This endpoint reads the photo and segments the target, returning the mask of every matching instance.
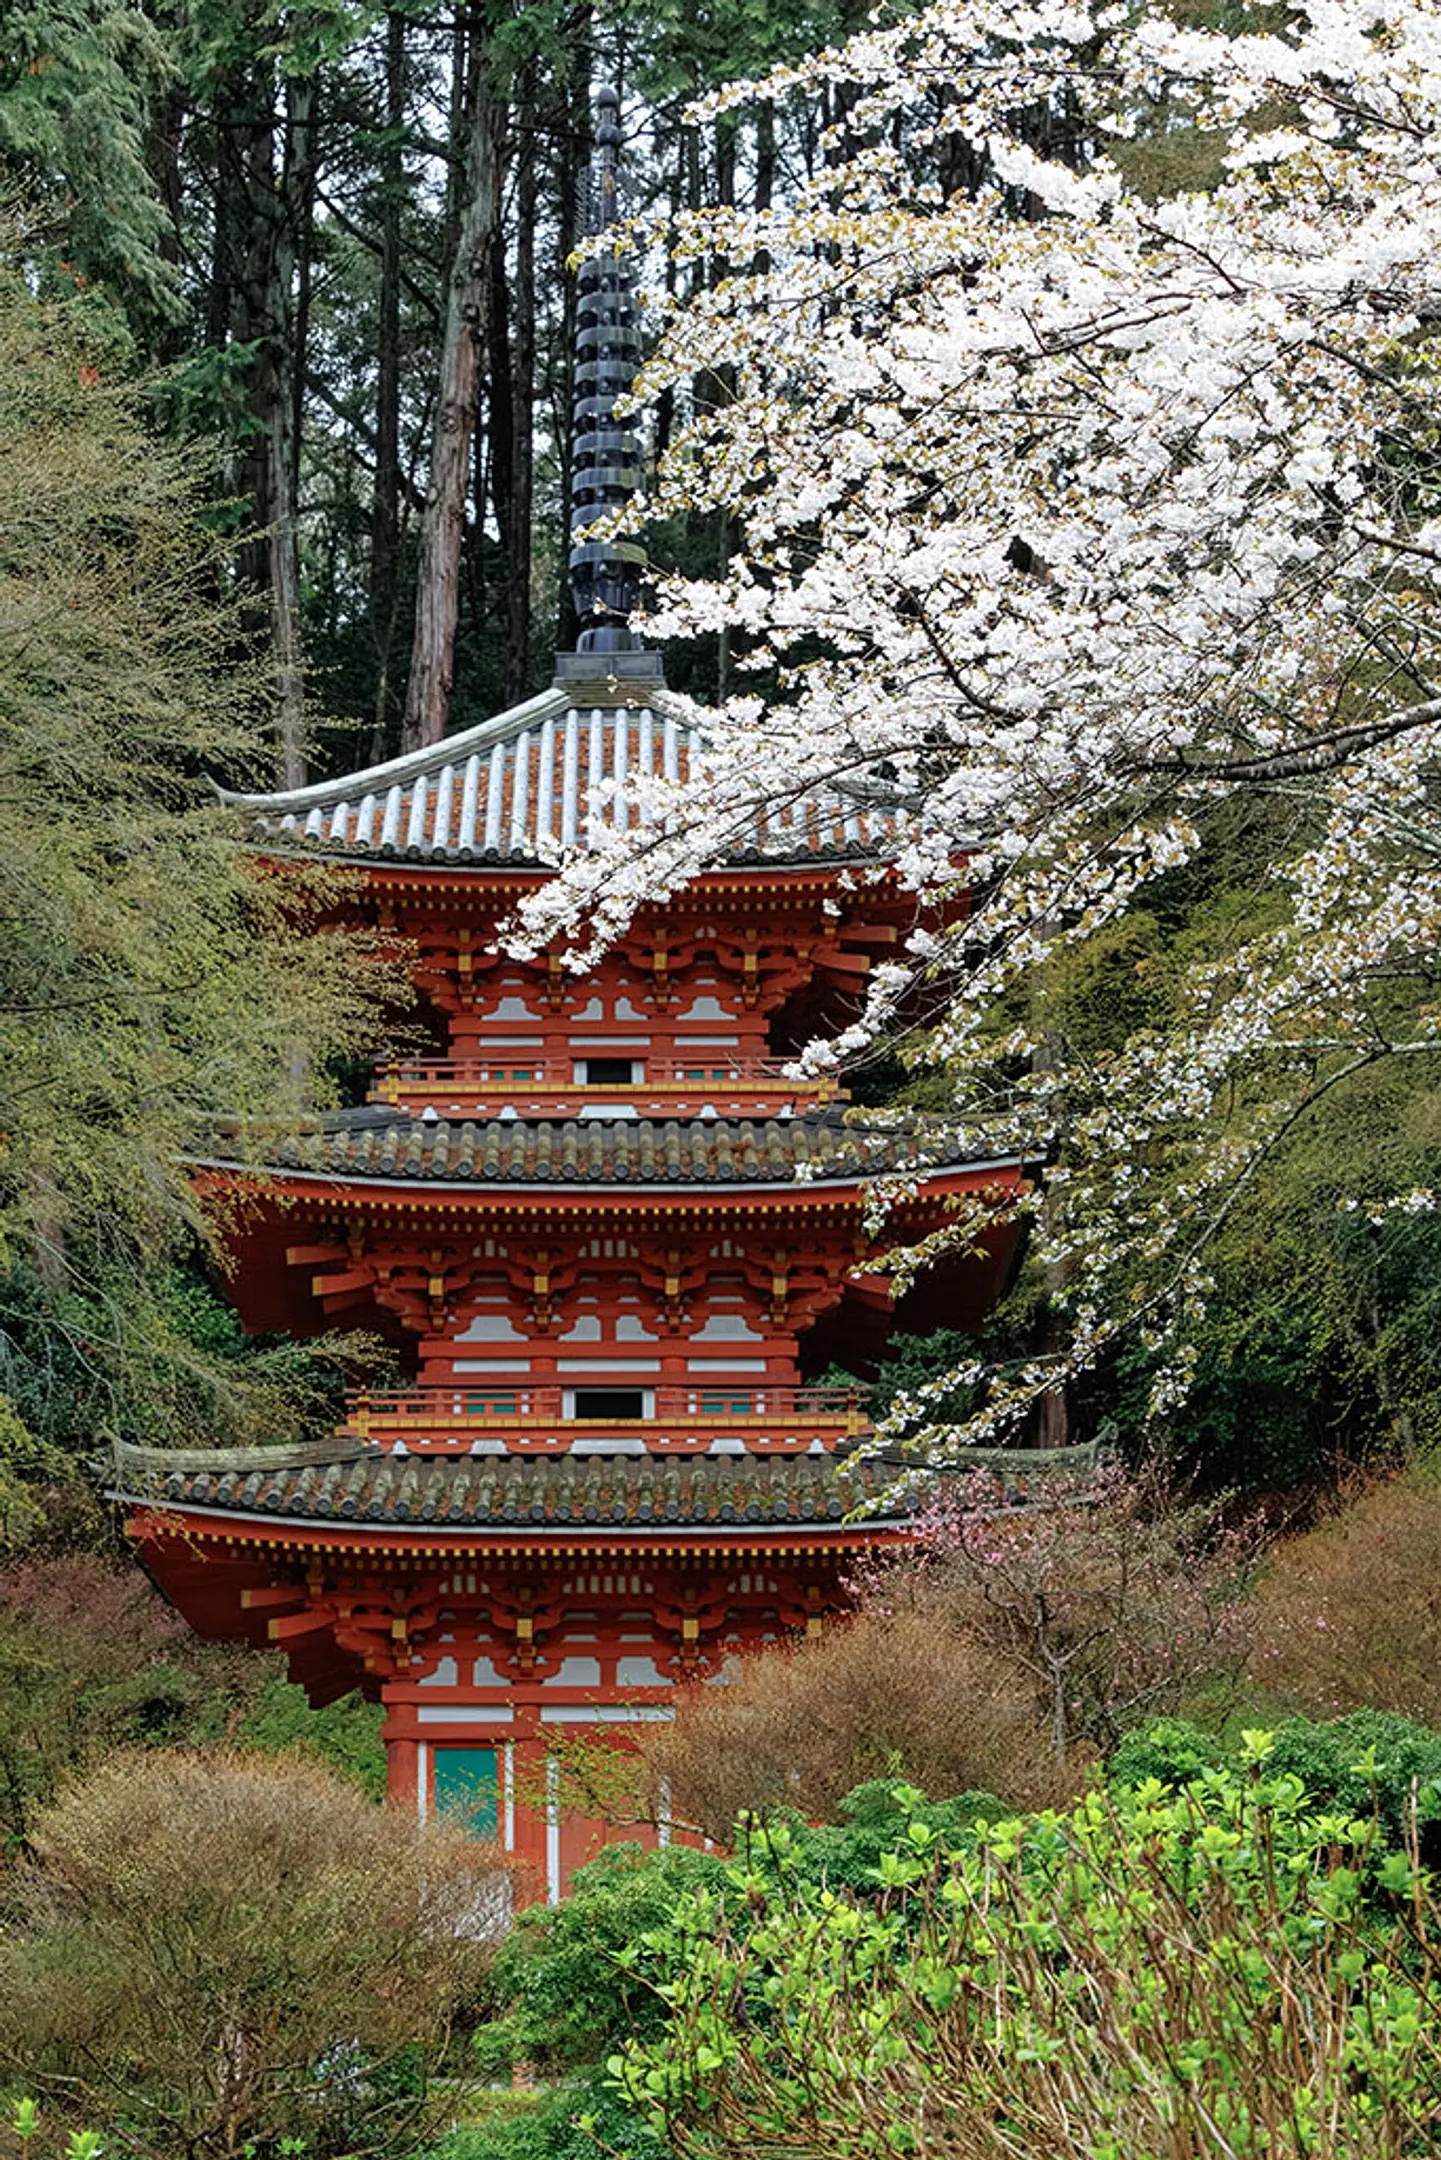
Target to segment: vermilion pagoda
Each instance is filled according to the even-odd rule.
[[[435,747],[317,787],[249,802],[266,853],[315,852],[364,867],[362,908],[411,942],[419,994],[446,1055],[378,1072],[369,1102],[277,1151],[236,1234],[235,1300],[247,1328],[313,1333],[341,1320],[387,1335],[415,1377],[404,1392],[358,1396],[333,1443],[261,1456],[122,1450],[118,1478],[138,1552],[163,1590],[202,1634],[278,1645],[316,1703],[358,1686],[384,1704],[391,1796],[422,1811],[458,1803],[519,1857],[552,1899],[606,1829],[544,1798],[558,1738],[669,1717],[678,1683],[721,1676],[732,1654],[819,1627],[845,1603],[844,1576],[858,1550],[906,1535],[901,1515],[854,1516],[894,1473],[866,1460],[864,1407],[856,1392],[805,1384],[841,1351],[848,1369],[876,1360],[892,1328],[979,1322],[1012,1258],[1006,1232],[894,1308],[866,1222],[867,1183],[879,1173],[922,1172],[886,1221],[886,1242],[934,1230],[962,1196],[1019,1183],[1018,1163],[955,1161],[923,1127],[858,1121],[832,1086],[788,1079],[785,1054],[852,1010],[870,963],[902,934],[910,909],[900,889],[847,874],[885,857],[885,820],[837,796],[798,802],[731,862],[647,913],[591,975],[507,958],[496,935],[554,847],[584,848],[600,821],[636,822],[633,775],[685,769],[695,728],[627,627],[636,564],[625,545],[582,542],[573,565],[588,629],[543,696]],[[616,259],[599,257],[582,288],[577,522],[633,484],[635,448],[610,409],[635,364],[633,303]],[[199,1173],[222,1188],[256,1179],[223,1142]],[[601,109],[601,187],[611,181],[613,115]]]

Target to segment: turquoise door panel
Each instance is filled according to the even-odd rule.
[[[479,1838],[495,1839],[499,1831],[498,1753],[497,1749],[438,1745],[434,1748],[434,1805],[437,1813],[461,1819],[470,1833]]]

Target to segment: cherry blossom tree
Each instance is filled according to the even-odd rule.
[[[768,82],[769,98],[830,93],[833,163],[766,213],[731,208],[682,219],[671,245],[714,269],[700,298],[667,309],[641,398],[706,375],[734,392],[680,435],[634,523],[697,506],[729,513],[739,545],[723,580],[662,584],[653,636],[736,631],[757,688],[706,714],[710,751],[681,781],[649,781],[646,826],[593,848],[532,905],[527,936],[606,940],[645,896],[672,888],[743,843],[794,851],[791,806],[829,790],[885,832],[864,875],[902,880],[919,902],[908,950],[875,972],[864,1012],[809,1063],[842,1061],[900,1029],[948,1074],[957,1139],[1050,1159],[1036,1233],[1073,1306],[1075,1360],[1094,1358],[1127,1326],[1158,1338],[1204,1295],[1206,1242],[1310,1104],[1387,1060],[1437,1058],[1437,933],[1441,918],[1438,319],[1441,315],[1441,14],[1439,0],[1302,0],[1279,31],[1230,37],[1079,0],[939,0]],[[1095,940],[1164,875],[1197,861],[1237,795],[1267,808],[1255,907],[1180,984],[1166,1017],[1089,1067],[1051,1054],[1036,985],[1058,954]],[[1197,193],[1148,186],[1135,139],[1185,127],[1216,148],[1216,182]],[[1005,1433],[1063,1378],[1068,1361],[1048,1357],[987,1386],[966,1437]],[[1184,1385],[1184,1361],[1169,1365],[1158,1401]]]

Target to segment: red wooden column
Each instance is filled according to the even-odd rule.
[[[385,1732],[387,1779],[387,1797],[390,1802],[417,1813],[420,1805],[418,1743],[412,1738]],[[392,1722],[388,1715],[386,1725]]]

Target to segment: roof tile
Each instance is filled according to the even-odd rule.
[[[846,1180],[964,1166],[976,1160],[958,1149],[948,1121],[926,1116],[877,1117],[865,1123],[836,1109],[793,1118],[653,1120],[649,1119],[461,1120],[412,1118],[404,1112],[372,1107],[335,1113],[302,1132],[267,1145],[262,1136],[234,1121],[221,1121],[214,1154],[221,1160],[252,1163],[261,1149],[266,1168],[355,1179],[370,1177],[510,1186],[639,1182],[726,1185],[831,1178]]]
[[[364,1522],[398,1528],[426,1522],[481,1528],[534,1522],[596,1526],[662,1522],[681,1527],[781,1522],[799,1525],[832,1524],[885,1489],[896,1466],[850,1458],[703,1457],[666,1461],[627,1457],[514,1457],[503,1461],[394,1457],[363,1449],[346,1463],[315,1464],[304,1449],[281,1452],[281,1460],[239,1480],[230,1472],[175,1468],[168,1452],[126,1446],[117,1450],[117,1483],[127,1499],[308,1521]]]
[[[639,829],[652,814],[635,789],[634,775],[660,771],[684,782],[703,746],[702,716],[655,681],[635,688],[632,703],[598,702],[603,686],[559,686],[437,745],[326,782],[272,795],[223,795],[232,806],[252,813],[257,831],[267,838],[353,859],[509,864],[548,862],[564,850],[583,849],[597,828]],[[895,834],[896,810],[877,795],[822,784],[769,811],[736,847],[734,860],[772,861],[853,858],[879,852]]]

